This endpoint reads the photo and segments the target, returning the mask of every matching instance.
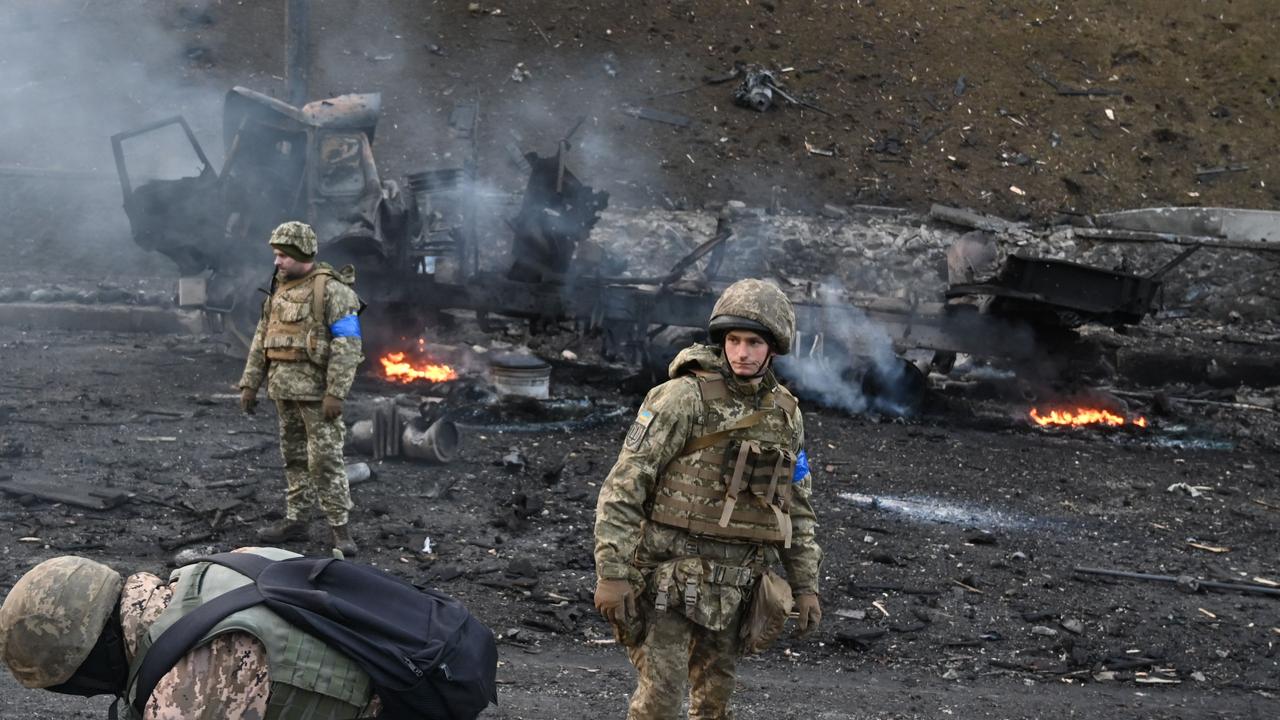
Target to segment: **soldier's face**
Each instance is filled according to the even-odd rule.
[[[300,261],[290,257],[278,249],[273,249],[274,257],[274,267],[286,277],[292,278],[304,275],[309,272],[313,263]]]
[[[724,337],[724,353],[735,375],[745,378],[757,377],[762,373],[771,354],[769,345],[765,338],[756,332],[745,330],[729,330]]]

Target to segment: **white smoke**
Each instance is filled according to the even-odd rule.
[[[55,256],[63,264],[94,278],[113,271],[173,271],[164,257],[138,249],[131,240],[109,136],[170,116],[185,115],[217,165],[220,113],[224,87],[197,80],[215,62],[210,37],[219,19],[193,3],[142,7],[135,3],[88,3],[78,0],[0,3],[0,166],[0,210],[6,217],[0,243],[11,270],[36,269]],[[134,184],[147,177],[194,175],[198,168],[186,137],[174,126],[128,147],[154,162],[129,166]]]
[[[779,370],[787,379],[793,390],[822,404],[856,414],[873,411],[894,415],[907,414],[909,408],[899,406],[881,397],[868,395],[864,390],[864,378],[873,373],[880,387],[897,388],[904,380],[905,365],[895,352],[893,342],[884,327],[869,319],[863,311],[847,302],[836,284],[828,282],[819,287],[818,296],[822,306],[820,327],[816,333],[800,336],[791,354],[777,358]]]

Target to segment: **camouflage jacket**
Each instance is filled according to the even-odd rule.
[[[238,384],[240,388],[257,390],[266,378],[268,396],[275,400],[319,401],[327,394],[345,400],[354,380],[356,368],[363,359],[360,334],[324,338],[328,346],[327,360],[323,366],[307,360],[295,361],[268,360],[264,343],[267,333],[269,304],[278,300],[304,307],[311,303],[311,282],[301,282],[276,292],[264,302],[262,316],[255,331],[244,370]],[[323,325],[328,330],[333,324],[360,312],[360,302],[352,288],[344,281],[331,277],[326,280]],[[331,269],[326,264],[318,263],[316,269]],[[277,286],[287,282],[277,275]]]
[[[266,649],[256,638],[246,633],[230,633],[190,652],[157,684],[146,706],[143,720],[197,720],[240,717],[265,717],[271,688]],[[168,605],[172,597],[172,587],[150,573],[138,573],[127,578],[122,594],[120,610],[128,657],[132,660],[143,636]]]
[[[245,632],[229,632],[191,650],[158,682],[145,708],[143,720],[223,720],[227,718],[264,718],[280,716],[282,711],[269,709],[272,686],[267,648],[254,636]],[[128,659],[132,662],[144,637],[172,600],[174,586],[149,573],[138,573],[128,577],[121,595],[120,615]],[[305,707],[287,708],[286,716],[312,720],[330,720],[308,712]],[[377,717],[381,710],[381,703],[375,696],[360,717]]]
[[[729,376],[728,385],[731,392],[748,395],[770,391],[778,384],[771,371],[758,386],[737,380],[729,373],[718,348],[696,345],[682,351],[670,366],[670,380],[650,390],[642,405],[640,418],[644,418],[644,433],[637,436],[635,425],[599,493],[595,530],[595,557],[598,576],[602,579],[622,579],[634,576],[633,566],[637,549],[650,521],[648,514],[663,470],[689,440],[703,403],[697,379],[689,373],[690,368],[716,371]],[[815,539],[816,517],[811,505],[812,479],[807,474],[794,485],[793,504],[790,511],[792,522],[792,546],[777,549],[795,593],[817,593],[822,553]],[[779,440],[791,450],[797,452],[803,447],[803,423],[797,410],[797,422],[789,437]]]

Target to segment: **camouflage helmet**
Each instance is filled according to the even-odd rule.
[[[743,279],[734,283],[724,290],[713,308],[707,329],[715,343],[722,342],[724,334],[730,330],[739,329],[755,331],[765,336],[771,343],[775,352],[780,355],[788,354],[795,331],[795,313],[790,301],[776,285],[758,279]]]
[[[317,252],[317,238],[313,229],[308,224],[297,221],[289,221],[279,225],[272,233],[269,240],[269,245],[280,250],[294,259],[305,262],[314,259]]]
[[[27,572],[12,588],[0,609],[0,657],[20,684],[29,688],[47,688],[68,681],[91,652],[118,603],[124,582],[120,574],[106,565],[78,556],[61,556],[44,561]]]

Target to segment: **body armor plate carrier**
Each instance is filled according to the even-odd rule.
[[[792,484],[798,454],[787,446],[790,438],[776,437],[776,423],[764,423],[772,414],[782,414],[784,427],[793,427],[797,403],[787,392],[778,386],[763,394],[760,409],[712,431],[700,434],[696,425],[694,435],[662,472],[650,516],[653,521],[711,537],[790,547],[792,532],[790,515]],[[714,373],[696,370],[705,418],[709,404],[727,400],[730,392],[724,378]]]
[[[300,362],[307,361],[322,366],[327,362],[330,341],[325,312],[326,284],[330,277],[337,278],[336,274],[325,266],[304,276],[283,283],[269,296],[265,310],[268,320],[264,342],[265,356],[272,361]],[[309,286],[309,293],[299,297],[303,293],[289,292],[302,286]]]

